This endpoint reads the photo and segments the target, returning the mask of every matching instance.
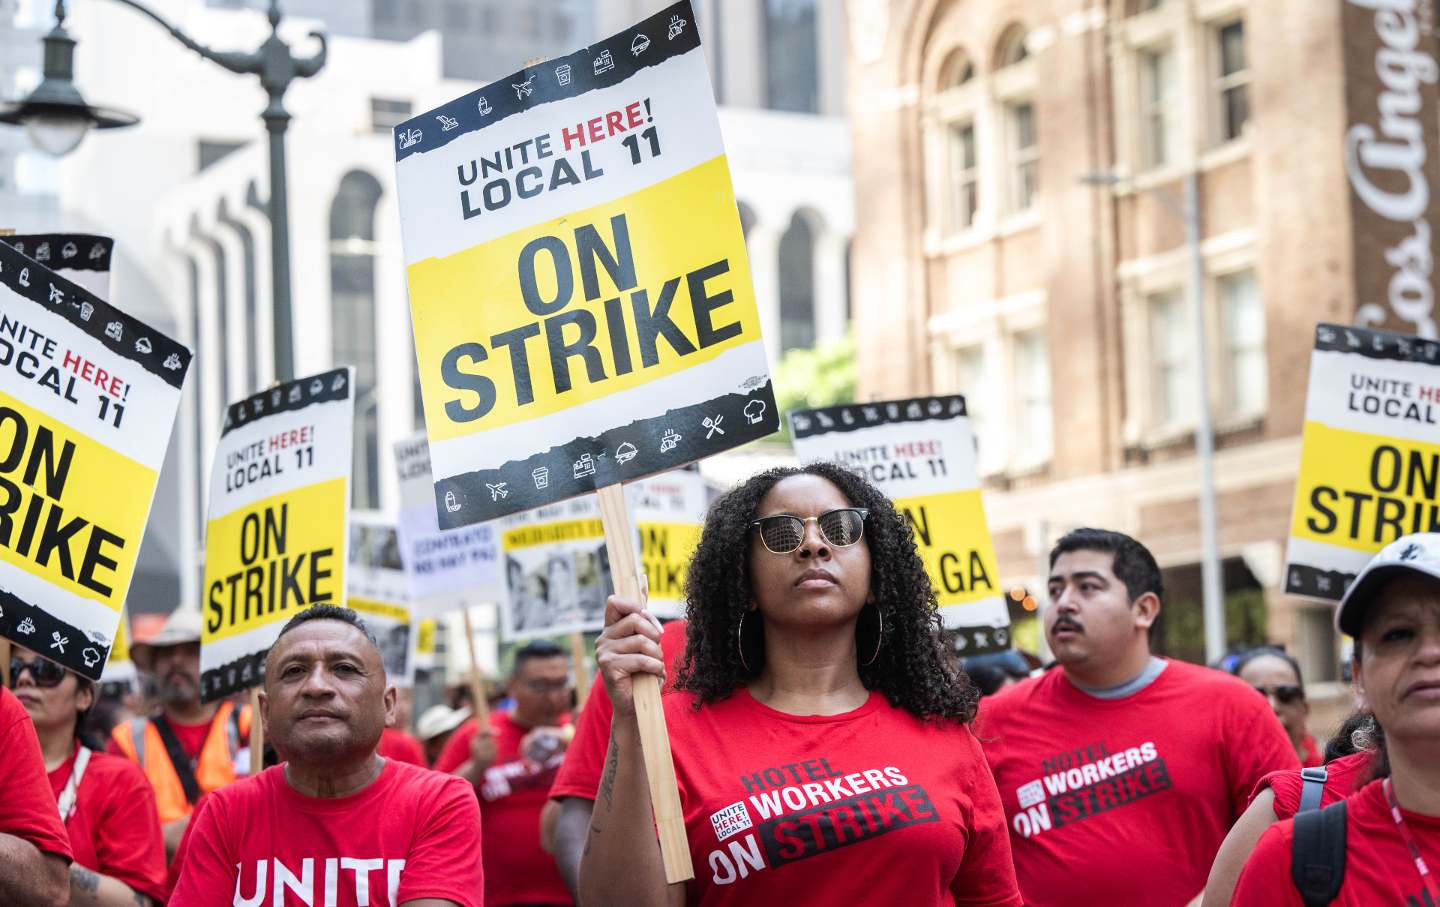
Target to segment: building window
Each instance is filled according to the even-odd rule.
[[[819,113],[818,48],[815,0],[761,0],[763,11],[763,34],[765,45],[765,66],[767,107],[774,110],[807,113]]]
[[[370,101],[373,132],[379,133],[388,133],[394,128],[410,118],[412,109],[411,101],[372,97]]]
[[[1033,467],[1047,462],[1051,457],[1053,446],[1053,422],[1051,396],[1051,374],[1045,333],[1039,329],[1014,334],[1013,358],[1014,368],[1013,383],[1018,424],[1015,426],[1014,461],[1020,467]]]
[[[1263,413],[1267,404],[1268,383],[1265,347],[1265,313],[1255,274],[1251,269],[1221,276],[1217,280],[1217,293],[1220,309],[1223,412],[1231,419],[1254,417]]]
[[[1191,350],[1193,341],[1184,294],[1177,289],[1149,295],[1146,303],[1151,357],[1151,423],[1157,430],[1192,425],[1195,396],[1191,368]]]
[[[994,436],[994,427],[990,406],[992,395],[987,368],[986,347],[975,345],[952,350],[950,363],[952,387],[965,397],[968,418],[975,440],[978,472],[991,474],[1003,470],[1006,452],[1004,444]]]
[[[948,168],[949,205],[947,225],[952,232],[961,230],[973,225],[979,201],[978,187],[979,177],[977,164],[975,127],[973,122],[949,123],[946,128]]]
[[[342,178],[330,210],[331,329],[334,364],[354,366],[356,400],[354,457],[352,479],[352,505],[360,509],[378,509],[380,505],[378,401],[375,392],[377,373],[375,272],[376,247],[374,229],[376,208],[383,189],[374,176],[353,170]]]
[[[1140,55],[1140,112],[1144,142],[1143,154],[1146,167],[1157,167],[1173,162],[1175,147],[1175,115],[1178,108],[1175,52],[1169,48],[1143,51]]]
[[[780,240],[779,252],[781,352],[813,346],[816,338],[814,287],[814,235],[806,217],[797,211]]]
[[[996,58],[996,68],[1003,68],[1022,63],[1030,57],[1027,45],[1028,36],[1024,28],[1018,25],[1012,25],[1003,33],[997,45]]]
[[[1010,145],[1011,197],[1012,212],[1023,212],[1033,207],[1038,192],[1039,156],[1033,101],[1027,100],[1006,104],[1006,115]]]
[[[1243,21],[1238,20],[1218,27],[1213,30],[1218,64],[1216,88],[1219,117],[1219,141],[1227,142],[1242,136],[1250,115],[1248,89],[1250,77],[1246,55]]]

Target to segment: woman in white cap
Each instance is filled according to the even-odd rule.
[[[1336,612],[1337,629],[1355,638],[1356,689],[1377,721],[1377,778],[1343,801],[1272,826],[1260,838],[1238,881],[1233,901],[1237,905],[1309,905],[1440,904],[1440,720],[1440,533],[1421,533],[1403,537],[1378,553],[1355,580]]]

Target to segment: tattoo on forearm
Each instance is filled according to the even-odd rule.
[[[617,735],[612,731],[611,739],[607,756],[607,761],[599,790],[604,799],[608,811],[613,811],[613,788],[618,769],[618,744]]]
[[[76,890],[87,893],[97,893],[101,878],[94,872],[79,865],[71,864],[71,871],[72,885]]]

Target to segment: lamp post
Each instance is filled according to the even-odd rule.
[[[1214,475],[1214,435],[1209,383],[1209,357],[1204,301],[1204,264],[1202,251],[1201,214],[1197,172],[1192,169],[1185,175],[1183,199],[1177,201],[1171,192],[1157,188],[1146,189],[1164,208],[1183,221],[1189,257],[1188,298],[1194,336],[1194,355],[1196,359],[1197,411],[1195,443],[1201,486],[1199,501],[1200,531],[1202,545],[1201,572],[1206,661],[1212,665],[1225,655],[1226,643],[1226,621],[1218,544],[1216,495]],[[1129,183],[1127,178],[1112,172],[1082,174],[1079,181],[1088,185],[1113,187]]]
[[[293,80],[313,76],[324,66],[328,47],[323,32],[310,32],[320,42],[320,51],[310,58],[297,58],[278,34],[281,17],[278,0],[270,0],[268,14],[272,34],[252,53],[217,51],[198,43],[136,0],[112,0],[150,17],[185,47],[234,73],[257,75],[269,98],[261,117],[269,134],[270,193],[268,207],[271,222],[273,333],[275,380],[293,378],[293,345],[291,324],[288,202],[284,138],[291,117],[283,105],[284,94]],[[0,122],[25,126],[36,146],[58,157],[76,148],[90,128],[110,128],[133,125],[139,118],[127,113],[88,105],[72,81],[75,40],[64,30],[65,0],[57,0],[55,7],[56,25],[44,40],[44,81],[24,100],[0,105]]]

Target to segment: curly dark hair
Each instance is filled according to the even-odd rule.
[[[716,500],[710,508],[685,581],[688,626],[686,650],[676,672],[676,688],[697,693],[696,706],[722,699],[758,675],[763,664],[763,634],[757,656],[742,660],[737,649],[737,631],[751,600],[749,525],[757,516],[760,502],[778,482],[796,475],[815,475],[835,485],[852,505],[869,510],[864,538],[871,555],[870,587],[883,622],[883,643],[872,664],[857,666],[865,688],[880,691],[892,705],[923,719],[944,719],[967,723],[974,718],[979,694],[946,648],[934,589],[917,552],[911,527],[886,496],[859,475],[833,463],[817,462],[799,468],[781,467],[759,473]],[[863,612],[857,622],[857,648],[862,654],[875,651],[875,619]],[[760,621],[752,618],[744,627],[747,636],[760,635]]]

